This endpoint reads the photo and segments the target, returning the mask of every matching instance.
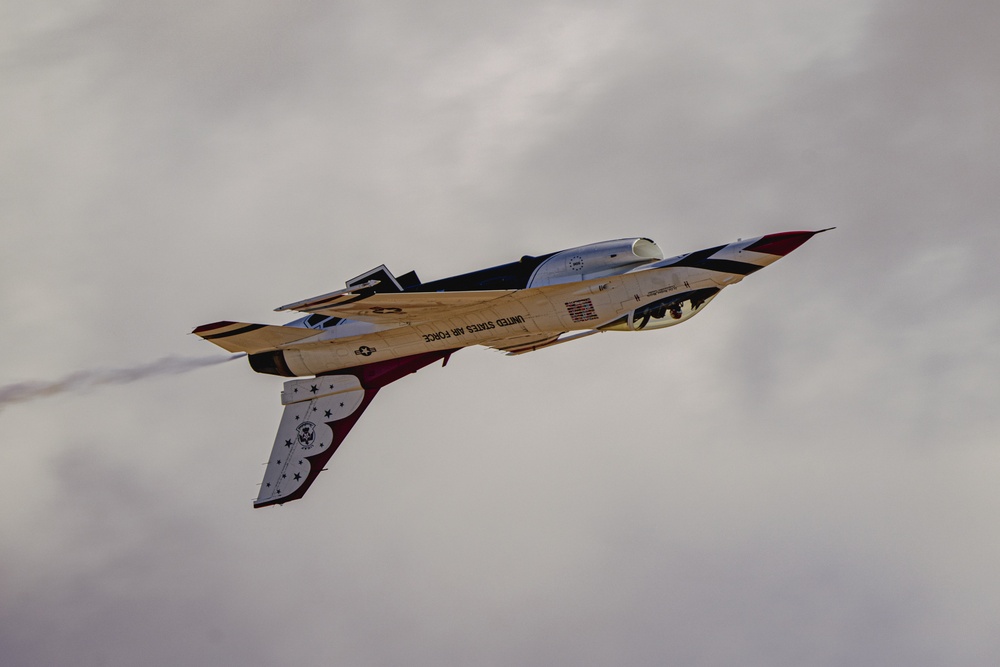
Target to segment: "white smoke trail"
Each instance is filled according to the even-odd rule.
[[[0,410],[10,404],[27,402],[69,392],[77,392],[104,385],[126,384],[157,376],[185,373],[199,368],[224,363],[235,359],[242,358],[245,354],[221,356],[215,355],[207,357],[184,357],[170,356],[145,364],[127,368],[86,370],[73,373],[55,381],[31,381],[12,384],[0,387]]]

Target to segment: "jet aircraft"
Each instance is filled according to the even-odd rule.
[[[295,311],[303,316],[283,326],[224,321],[199,326],[192,332],[230,352],[246,352],[253,371],[300,379],[285,381],[280,400],[285,407],[254,508],[301,499],[381,388],[440,359],[445,365],[452,354],[462,348],[478,344],[517,355],[604,332],[650,331],[682,323],[697,314],[724,289],[783,257],[823,230],[774,233],[664,259],[661,249],[649,238],[629,238],[602,242],[537,256],[525,255],[517,261],[422,284],[414,271],[396,277],[383,265],[345,282],[347,288],[278,307],[276,311]]]

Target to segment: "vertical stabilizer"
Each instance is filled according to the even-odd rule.
[[[381,388],[436,361],[448,358],[455,350],[419,354],[339,371],[334,374],[286,381],[281,396],[285,407],[258,496],[254,503],[256,508],[283,503],[301,498],[343,441]]]
[[[297,499],[302,496],[373,397],[375,392],[368,396],[357,377],[348,375],[286,381],[281,396],[285,407],[258,496],[254,503],[255,508]]]

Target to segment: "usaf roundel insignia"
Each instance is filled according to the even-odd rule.
[[[301,423],[296,427],[297,435],[297,440],[303,450],[308,450],[312,448],[316,433],[315,432],[316,427],[314,423],[307,421]]]

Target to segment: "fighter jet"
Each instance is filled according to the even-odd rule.
[[[224,321],[199,326],[192,332],[230,352],[245,352],[255,372],[299,378],[285,382],[280,400],[285,407],[254,508],[280,504],[302,498],[381,388],[436,361],[446,364],[452,353],[475,344],[518,355],[604,332],[650,331],[683,323],[703,310],[723,289],[778,260],[824,230],[775,233],[664,259],[661,249],[649,238],[629,238],[602,242],[536,256],[525,255],[517,261],[423,284],[413,271],[396,277],[383,265],[345,282],[347,288],[278,307],[276,312],[293,311],[305,315],[283,326]]]

